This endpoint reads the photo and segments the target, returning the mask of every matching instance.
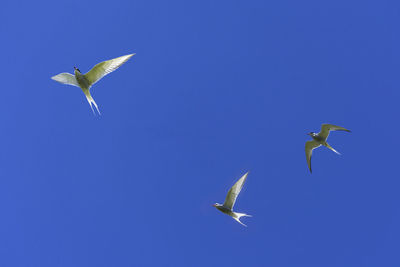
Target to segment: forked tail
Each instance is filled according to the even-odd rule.
[[[234,214],[233,218],[238,222],[244,226],[247,227],[247,225],[246,225],[240,221],[240,218],[243,217],[252,217],[252,215],[244,214],[246,213],[241,213],[233,212]]]
[[[96,103],[92,97],[89,91],[89,90],[85,91],[84,90],[85,95],[94,114],[95,114],[94,110],[92,105],[94,105],[97,110],[97,111],[99,114],[100,116],[101,114]]]
[[[325,146],[334,152],[340,155],[342,154],[337,151],[327,143],[325,143]]]

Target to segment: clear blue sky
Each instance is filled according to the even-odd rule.
[[[5,0],[0,8],[1,56],[0,139],[0,266],[10,267],[211,266],[335,267],[358,266],[400,266],[399,150],[400,80],[400,3],[396,1],[307,1],[92,1],[17,1]],[[103,116],[94,116],[80,88],[55,83],[50,77],[61,72],[72,72],[75,65],[85,73],[98,62],[131,53],[138,53],[117,71],[107,76],[93,87],[92,94]],[[321,123],[337,124],[353,131],[331,133],[329,143],[343,155],[337,155],[325,148],[314,151],[312,175],[307,168],[304,149],[310,131],[319,131]],[[245,228],[210,205],[223,201],[228,190],[245,171],[251,172],[235,207],[237,211],[252,214],[253,218],[244,218]]]

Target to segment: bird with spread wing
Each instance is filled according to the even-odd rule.
[[[222,212],[230,216],[242,225],[247,226],[241,222],[240,218],[244,216],[251,217],[253,216],[243,213],[238,213],[233,211],[233,207],[240,192],[247,177],[248,173],[248,172],[242,176],[232,187],[228,192],[224,203],[222,204],[216,203],[212,205]]]
[[[99,63],[93,67],[90,71],[83,75],[78,68],[74,67],[74,75],[67,73],[61,73],[50,78],[56,81],[65,84],[76,86],[81,88],[85,95],[94,114],[93,106],[95,106],[100,115],[100,112],[96,103],[92,97],[90,93],[90,89],[92,85],[108,74],[114,71],[131,58],[134,54],[127,55],[116,58]]]
[[[320,147],[321,145],[326,147],[333,151],[334,152],[340,155],[340,153],[330,146],[326,141],[329,135],[330,131],[344,131],[351,132],[351,131],[345,128],[338,126],[337,126],[330,124],[322,124],[321,129],[322,130],[318,133],[311,132],[307,134],[311,136],[314,139],[306,142],[305,146],[305,150],[308,166],[311,173],[312,173],[311,163],[312,151],[316,148]]]

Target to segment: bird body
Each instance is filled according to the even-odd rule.
[[[325,141],[323,137],[320,136],[316,133],[310,133],[310,135],[315,141],[319,142],[323,142]]]
[[[338,126],[337,126],[330,124],[322,124],[320,133],[315,133],[313,132],[307,133],[314,139],[306,142],[305,149],[307,161],[309,168],[309,169],[312,174],[311,162],[312,150],[321,146],[324,146],[328,148],[334,152],[340,155],[340,153],[330,146],[326,141],[329,135],[330,131],[339,131],[337,130],[343,131],[352,132],[351,131],[345,128]]]
[[[82,74],[78,68],[75,68],[74,71],[75,77],[78,83],[82,90],[84,89],[88,89],[90,88],[90,84],[87,78]]]
[[[224,203],[223,204],[215,203],[216,204],[212,205],[222,212],[230,216],[242,225],[247,226],[241,222],[240,218],[244,216],[251,217],[253,216],[243,213],[238,213],[233,211],[233,207],[236,201],[237,197],[240,192],[247,177],[248,173],[247,173],[241,177],[232,187],[228,192]]]
[[[215,207],[222,212],[230,216],[234,219],[241,224],[245,226],[248,226],[244,224],[240,221],[240,218],[245,216],[247,217],[251,217],[253,216],[243,213],[241,213],[235,212],[222,205],[218,203],[217,203],[213,205]]]
[[[118,68],[128,60],[135,54],[131,54],[123,56],[117,58],[101,62],[94,66],[90,71],[83,75],[78,68],[74,67],[74,75],[67,73],[61,73],[50,78],[61,83],[76,86],[81,88],[85,95],[94,114],[93,106],[95,106],[100,115],[100,112],[96,103],[90,94],[90,90],[91,86],[103,77],[108,74],[112,72]]]
[[[91,85],[90,82],[84,74],[82,74],[78,68],[74,67],[74,71],[75,77],[80,87],[84,93],[91,108],[94,114],[94,111],[92,106],[93,104],[96,108],[99,114],[100,114],[100,112],[96,103],[90,93],[90,89]]]

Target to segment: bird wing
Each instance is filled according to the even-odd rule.
[[[338,126],[330,124],[322,124],[320,133],[318,135],[323,138],[325,139],[329,136],[329,132],[332,131],[344,131],[351,132],[351,131],[345,128]]]
[[[232,210],[233,207],[240,192],[247,177],[248,173],[248,172],[242,176],[231,188],[228,192],[225,201],[223,205],[224,206],[229,209]]]
[[[74,75],[73,75],[69,73],[61,73],[57,75],[56,75],[50,78],[58,82],[65,84],[67,84],[79,87],[79,85]]]
[[[135,54],[130,54],[113,59],[109,60],[99,63],[96,65],[88,72],[84,75],[87,79],[88,80],[90,85],[92,85],[106,75],[114,71],[118,68],[128,60]]]
[[[312,174],[311,161],[312,153],[313,149],[317,148],[318,147],[322,145],[320,144],[314,140],[310,140],[312,141],[307,141],[305,147],[306,156],[309,169]]]

